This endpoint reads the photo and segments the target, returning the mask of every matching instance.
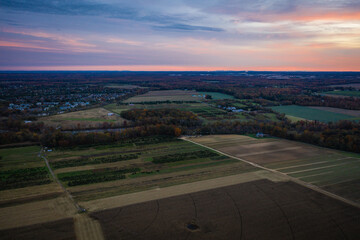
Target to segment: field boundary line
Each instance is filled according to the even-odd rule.
[[[325,174],[333,173],[333,171],[329,171],[327,172],[316,174],[310,175],[302,177],[299,177],[299,179],[301,179],[311,177],[322,175],[327,175]]]
[[[329,162],[333,163],[331,162],[335,162],[351,158],[353,157],[346,157],[344,158],[337,159],[330,161],[325,161],[310,163],[306,164],[302,164],[293,166],[280,168],[276,168],[275,170],[281,170],[295,168],[300,167],[313,165],[325,163]]]
[[[203,147],[214,151],[226,156],[233,158],[251,165],[255,167],[275,173],[284,176],[290,180],[303,186],[323,194],[327,196],[340,201],[349,205],[353,206],[357,208],[360,208],[360,204],[347,199],[330,192],[327,191],[321,188],[316,186],[309,183],[307,183],[301,180],[290,176],[286,174],[273,169],[270,169],[255,163],[246,160],[238,157],[233,156],[215,149],[201,144],[193,141],[188,138],[184,137],[180,137],[180,139],[196,144]]]
[[[335,164],[327,166],[314,168],[310,169],[301,170],[292,172],[285,173],[288,174],[293,174],[305,172],[315,171],[321,169],[330,168],[338,166],[340,166],[348,164],[349,163],[344,163],[340,164]]]
[[[247,156],[260,155],[262,154],[273,153],[292,150],[303,148],[299,146],[300,147],[291,147],[275,150],[261,151],[253,153],[243,154],[242,154],[236,155],[240,157]]]

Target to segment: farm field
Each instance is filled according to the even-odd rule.
[[[313,106],[309,108],[311,108],[319,110],[323,110],[325,111],[337,113],[342,114],[349,115],[351,116],[360,118],[360,110],[353,110],[337,108],[327,107],[319,107]]]
[[[0,149],[0,216],[0,233],[3,239],[33,239],[34,235],[29,233],[29,231],[37,231],[38,239],[43,239],[48,236],[54,239],[75,239],[73,227],[72,215],[76,213],[76,209],[63,195],[63,191],[58,184],[54,182],[47,170],[44,160],[38,156],[40,150],[40,146],[28,146],[26,147],[17,147]]]
[[[231,99],[236,99],[232,96],[227,94],[215,92],[198,92],[198,94],[205,95],[209,95],[211,96],[213,100]]]
[[[206,122],[211,121],[227,120],[236,121],[249,121],[253,120],[264,121],[279,121],[274,113],[262,113],[250,114],[247,112],[242,112],[238,113],[225,110],[216,106],[216,102],[212,100],[208,100],[207,102],[165,102],[158,102],[134,103],[110,104],[103,107],[107,109],[112,112],[119,114],[124,111],[132,109],[177,109],[185,111],[190,111],[196,114],[203,120]],[[240,103],[235,103],[234,105],[239,108],[243,108],[247,106]]]
[[[161,91],[152,91],[145,93],[145,94],[133,97],[124,101],[126,103],[137,103],[144,102],[167,101],[195,101],[200,102],[204,100],[203,96],[207,94],[213,96],[213,99],[233,99],[233,97],[229,95],[215,92],[199,92],[191,90],[163,90]]]
[[[272,107],[273,110],[282,113],[286,114],[286,115],[295,117],[302,118],[309,120],[317,120],[323,122],[335,122],[341,120],[349,120],[356,119],[356,117],[349,115],[348,115],[341,113],[337,113],[329,111],[327,111],[323,109],[315,109],[310,107],[293,105],[287,105],[285,106],[280,106]]]
[[[240,239],[270,239],[294,239],[356,239],[360,226],[357,221],[360,215],[360,209],[346,205],[326,196],[291,182],[272,182],[268,180],[258,180],[230,186],[203,191],[116,208],[93,212],[90,215],[100,221],[106,239]]]
[[[26,146],[26,147],[4,148],[0,149],[0,156],[2,157],[0,160],[0,168],[2,171],[5,170],[17,169],[21,168],[34,167],[39,167],[44,166],[44,162],[38,157],[41,147],[39,146]]]
[[[74,223],[72,218],[61,219],[61,220],[45,222],[45,223],[34,224],[22,227],[12,228],[10,229],[0,230],[1,239],[6,240],[20,239],[23,240],[30,240],[34,239],[35,234],[37,239],[43,239],[62,240],[66,239],[67,240],[75,240],[77,239],[75,234],[74,227],[73,228]]]
[[[333,95],[345,96],[352,97],[360,97],[360,91],[348,91],[344,90],[344,91],[339,90],[336,90],[332,91],[324,92],[324,94]]]
[[[351,84],[346,84],[332,85],[329,87],[343,87],[347,88],[345,87],[350,87],[358,89],[360,89],[360,83],[353,83]]]
[[[257,139],[245,136],[237,135],[218,135],[216,136],[207,136],[195,138],[191,138],[190,140],[239,158],[246,160],[277,171],[300,180],[314,185],[333,193],[356,202],[360,202],[360,193],[359,189],[360,181],[360,155],[358,154],[338,151],[314,146],[297,142],[272,138]]]
[[[124,89],[130,89],[143,88],[147,88],[145,87],[141,87],[136,85],[132,85],[118,84],[108,84],[110,85],[106,85],[104,86],[109,88]]]
[[[47,117],[44,117],[38,120],[44,122],[45,125],[55,127],[61,127],[62,130],[80,128],[84,129],[89,128],[96,128],[101,126],[105,123],[109,125],[120,127],[124,124],[124,119],[116,114],[109,116],[109,114],[113,113],[103,108],[96,108],[92,109],[55,115]]]
[[[166,101],[199,101],[203,100],[203,97],[197,95],[201,95],[197,92],[192,90],[187,91],[181,90],[164,90],[162,91],[150,91],[142,95],[136,96],[128,99],[123,102],[128,103],[134,103],[145,102]]]
[[[56,150],[48,154],[48,158],[52,167],[59,178],[72,194],[77,201],[87,201],[132,192],[140,191],[150,189],[156,187],[162,187],[240,173],[247,172],[256,170],[252,166],[242,163],[237,160],[224,156],[192,143],[176,139],[164,139],[153,137],[126,143],[100,146],[80,149]]]

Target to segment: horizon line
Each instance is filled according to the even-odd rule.
[[[351,69],[335,68],[331,69],[323,68],[304,68],[291,66],[277,67],[227,67],[222,66],[220,67],[187,66],[180,66],[158,65],[76,65],[72,66],[4,66],[0,66],[0,72],[21,71],[21,72],[42,71],[102,71],[125,72],[360,72],[360,69]]]

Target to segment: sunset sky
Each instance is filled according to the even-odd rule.
[[[135,0],[127,1],[105,0],[0,0],[0,70],[265,70],[360,71],[360,0]]]

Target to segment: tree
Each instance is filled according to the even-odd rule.
[[[181,135],[181,129],[177,127],[175,127],[174,130],[174,134],[177,138],[178,137]]]

